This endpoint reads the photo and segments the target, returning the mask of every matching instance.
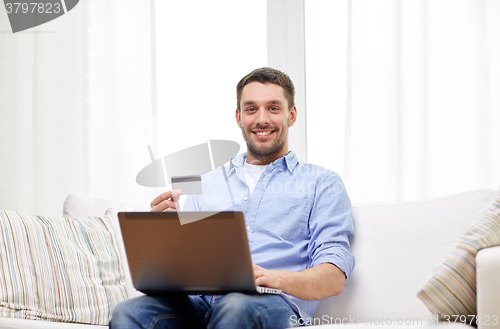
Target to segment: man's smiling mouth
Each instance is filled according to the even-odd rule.
[[[259,131],[253,131],[254,134],[260,139],[264,138],[268,138],[275,130],[261,130]]]

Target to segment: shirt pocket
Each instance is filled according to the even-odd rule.
[[[288,199],[284,200],[281,200],[272,206],[272,210],[268,212],[272,215],[265,219],[263,226],[264,230],[285,240],[295,240],[309,235],[309,227],[308,227],[310,207],[304,199]]]

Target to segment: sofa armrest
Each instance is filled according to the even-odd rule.
[[[482,249],[476,254],[476,268],[477,290],[477,307],[478,317],[481,321],[478,325],[478,329],[500,329],[500,246],[496,246]]]
[[[70,194],[65,199],[63,207],[63,217],[75,218],[91,216],[102,216],[108,208],[112,208],[115,213],[122,211],[141,211],[150,212],[150,206],[146,205],[132,204],[89,197],[82,195],[74,194]]]

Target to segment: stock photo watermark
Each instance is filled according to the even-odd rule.
[[[400,325],[414,326],[431,325],[441,323],[460,323],[472,325],[479,324],[486,326],[490,325],[495,326],[499,324],[498,315],[486,315],[482,316],[476,315],[471,315],[467,316],[463,315],[445,315],[440,318],[437,314],[430,314],[428,318],[398,318],[394,319],[389,317],[373,317],[358,315],[341,318],[337,318],[332,316],[326,315],[316,318],[303,318],[292,315],[290,318],[290,324],[294,326],[299,325],[303,326],[318,325],[346,324],[353,325],[379,325],[383,326]]]
[[[11,28],[13,33],[24,31],[51,21],[62,16],[74,8],[78,4],[79,0],[46,0],[42,1],[24,0],[4,0],[5,8],[10,22]]]

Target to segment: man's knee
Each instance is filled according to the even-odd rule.
[[[231,293],[223,297],[221,301],[212,307],[208,314],[210,327],[215,328],[222,327],[220,328],[232,327],[245,328],[264,327],[268,326],[275,327],[289,327],[289,315],[293,312],[286,302],[280,296],[262,295],[247,295],[239,293]]]
[[[162,297],[142,296],[137,298],[131,299],[118,304],[113,311],[110,328],[148,328],[176,326],[181,326],[193,328],[198,326],[205,327],[204,315],[208,307],[205,301],[198,297],[192,298],[188,296],[168,296]]]
[[[253,322],[257,320],[255,314],[256,315],[255,303],[250,296],[239,293],[230,293],[221,298],[219,302],[212,307],[207,314],[209,326],[211,328],[217,328],[232,327],[245,328],[249,321]]]
[[[256,296],[241,294],[243,293],[230,293],[223,298],[215,307],[217,309],[224,309],[225,312],[236,315],[244,316],[247,314],[255,312],[260,306],[259,300],[255,298]]]
[[[154,322],[156,318],[168,312],[168,303],[166,303],[161,299],[156,298],[149,296],[140,296],[142,297],[133,298],[122,302],[114,307],[110,324],[110,328],[140,328],[147,327],[149,323]]]
[[[122,302],[116,305],[113,310],[111,320],[109,326],[111,328],[115,327],[116,328],[126,328],[129,324],[138,322],[137,316],[138,317],[140,312],[138,312],[141,304],[141,297],[138,298],[130,299]]]

